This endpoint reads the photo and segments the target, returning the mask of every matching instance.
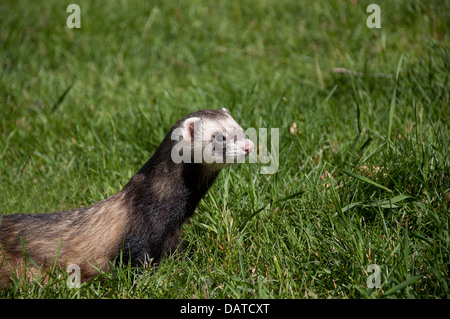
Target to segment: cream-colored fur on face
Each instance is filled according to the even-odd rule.
[[[226,164],[237,163],[244,163],[245,157],[253,151],[253,144],[250,140],[246,138],[243,130],[239,124],[234,120],[226,109],[222,109],[224,117],[219,119],[193,117],[186,119],[179,131],[173,130],[172,139],[177,140],[176,136],[182,136],[183,141],[176,146],[192,147],[194,154],[193,158],[194,162],[211,165],[211,169],[222,169]],[[216,154],[213,149],[223,149],[223,143],[225,146],[225,154]],[[191,159],[186,156],[185,160]]]

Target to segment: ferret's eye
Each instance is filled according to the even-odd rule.
[[[226,140],[226,137],[221,134],[217,134],[215,137],[215,140],[219,142],[222,142]]]

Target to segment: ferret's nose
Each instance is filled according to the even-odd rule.
[[[243,148],[245,153],[247,154],[251,154],[253,151],[254,146],[252,141],[248,140],[246,140]]]

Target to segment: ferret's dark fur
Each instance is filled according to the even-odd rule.
[[[118,193],[89,207],[46,214],[27,214],[5,215],[0,222],[0,286],[6,286],[10,281],[11,275],[21,276],[25,273],[34,276],[43,274],[51,268],[57,259],[57,264],[61,267],[76,263],[81,269],[81,281],[89,281],[99,274],[96,268],[107,270],[109,261],[113,260],[122,252],[123,260],[134,266],[157,264],[167,252],[177,250],[182,224],[193,214],[197,205],[213,183],[222,167],[209,166],[202,163],[183,163],[175,164],[171,159],[171,150],[176,142],[170,138],[173,130],[182,126],[185,120],[192,117],[205,118],[219,122],[231,119],[235,123],[228,111],[223,110],[203,110],[189,115],[179,121],[173,126],[151,158]],[[32,259],[33,263],[25,263],[24,250],[27,257]]]

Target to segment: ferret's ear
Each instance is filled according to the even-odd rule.
[[[186,141],[190,142],[194,140],[194,137],[195,133],[200,131],[200,126],[202,122],[201,118],[197,117],[193,117],[186,119],[183,124],[183,139]]]
[[[226,113],[230,115],[231,115],[230,111],[228,109],[224,108],[221,109],[221,110]]]

